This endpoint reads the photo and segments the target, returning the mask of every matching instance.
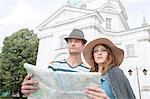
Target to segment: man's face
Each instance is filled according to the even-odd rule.
[[[83,48],[85,44],[83,44],[83,41],[79,39],[70,38],[69,40],[68,38],[68,49],[70,54],[80,54],[81,53]]]

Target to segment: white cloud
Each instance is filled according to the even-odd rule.
[[[40,16],[40,14],[38,12],[34,11],[33,10],[30,5],[31,4],[29,4],[23,0],[20,0],[15,8],[10,11],[7,15],[7,16],[0,20],[0,28],[1,26],[0,31],[0,48],[1,48],[3,40],[6,36],[10,36],[12,33],[17,31],[21,29],[22,28],[31,28],[29,29],[33,28],[32,29],[39,23],[35,23],[39,21],[36,20],[39,20]]]
[[[2,25],[12,23],[14,24],[15,23],[23,23],[24,19],[22,18],[26,17],[23,15],[28,12],[30,9],[30,8],[27,4],[22,1],[21,0],[14,10],[12,10],[8,16],[3,19],[1,24],[4,24]]]
[[[143,2],[143,1],[147,1],[147,0],[124,0],[124,1],[126,1],[126,2],[132,2],[133,1],[133,2],[139,2],[139,1],[142,1]],[[122,0],[123,1],[123,0]]]
[[[39,14],[35,12],[33,12],[29,4],[27,3],[23,0],[21,0],[18,4],[8,15],[9,16],[7,16],[3,19],[2,19],[0,24],[5,25],[10,25],[8,26],[18,24],[24,24],[29,23],[29,19],[30,20],[37,18],[38,15],[39,17]]]

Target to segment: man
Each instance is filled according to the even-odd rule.
[[[87,41],[84,37],[84,35],[82,31],[78,29],[73,29],[73,30],[70,34],[68,38],[65,38],[65,39],[67,42],[68,46],[69,56],[68,58],[61,61],[56,61],[52,62],[52,64],[48,66],[48,68],[54,70],[54,71],[71,72],[89,72],[90,70],[90,68],[86,67],[85,64],[83,64],[81,57],[81,53],[83,48],[85,45]],[[24,80],[22,84],[22,85],[21,89],[23,94],[27,96],[28,96],[32,93],[36,92],[38,89],[38,87],[32,85],[37,84],[38,84],[38,81],[32,79],[32,75],[27,75]],[[92,87],[87,88],[86,93],[90,92],[92,95],[90,96],[94,98],[92,99],[95,99],[99,97],[99,95],[101,95],[103,93],[100,88],[94,86]]]
[[[82,31],[78,29],[74,29],[69,36],[70,37],[65,38],[65,39],[67,42],[68,46],[69,56],[68,58],[61,61],[56,61],[52,62],[52,66],[51,64],[48,68],[54,70],[52,71],[57,71],[72,72],[89,72],[90,68],[87,68],[83,63],[81,59],[81,54],[82,50],[85,45],[87,41],[86,39],[85,41],[84,35]]]

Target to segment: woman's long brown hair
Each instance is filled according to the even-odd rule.
[[[97,44],[100,45],[101,45],[105,47],[107,52],[108,52],[108,56],[106,61],[103,67],[102,74],[103,75],[112,67],[116,65],[116,62],[112,52],[110,48],[106,45],[102,44]],[[95,62],[93,54],[94,54],[94,49],[97,45],[93,48],[91,55],[92,53],[92,60],[94,63],[94,67],[91,68],[91,72],[98,72],[98,68],[99,70],[98,66],[99,65]]]

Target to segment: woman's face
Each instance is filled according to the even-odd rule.
[[[95,47],[93,52],[94,60],[98,65],[102,65],[106,62],[108,55],[108,53],[106,49],[103,45],[100,44],[96,46]]]

